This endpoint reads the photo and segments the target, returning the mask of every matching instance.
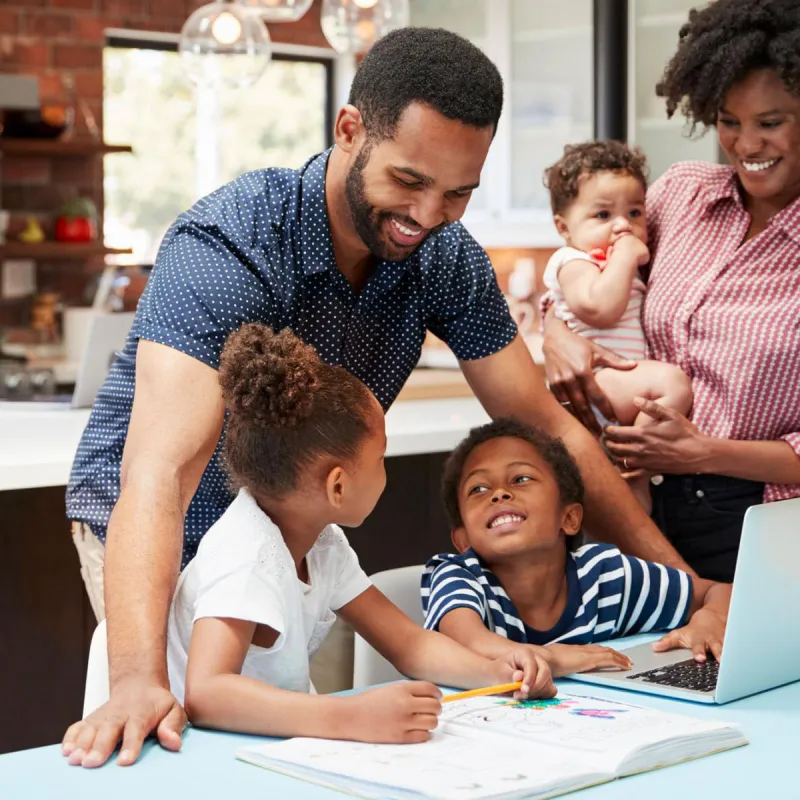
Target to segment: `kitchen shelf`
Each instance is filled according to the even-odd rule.
[[[67,157],[102,155],[117,153],[133,153],[131,145],[116,145],[90,140],[29,139],[0,137],[0,153],[6,153],[16,155]]]
[[[21,242],[8,242],[0,247],[0,259],[63,260],[73,259],[78,260],[95,256],[132,254],[132,250],[128,248],[110,248],[98,242],[84,243],[66,243],[49,241],[39,243],[29,244]]]

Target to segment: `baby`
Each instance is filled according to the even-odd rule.
[[[617,548],[604,544],[580,544],[583,486],[578,466],[561,441],[512,419],[500,419],[473,430],[451,455],[444,470],[443,498],[451,525],[453,543],[459,554],[441,554],[429,560],[422,578],[422,597],[427,629],[438,630],[485,657],[505,653],[511,642],[546,659],[555,677],[596,668],[629,668],[628,657],[598,644],[614,638],[651,631],[673,631],[653,646],[659,651],[688,646],[697,660],[705,660],[707,649],[720,658],[731,587],[694,577],[683,572],[622,554]]]
[[[638,270],[650,261],[645,207],[646,163],[642,152],[616,141],[601,141],[567,146],[561,159],[546,171],[545,178],[550,194],[555,226],[567,245],[554,253],[546,267],[543,278],[555,315],[574,331],[624,357],[639,362],[634,370],[600,369],[595,378],[612,405],[618,422],[623,425],[648,425],[654,421],[635,406],[634,397],[649,399],[687,415],[693,402],[690,380],[677,366],[646,359],[646,344],[641,322],[642,305],[646,289]],[[632,490],[649,511],[648,476],[639,477],[632,482]]]

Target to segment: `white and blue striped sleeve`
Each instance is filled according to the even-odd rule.
[[[427,567],[422,583],[422,600],[425,613],[425,629],[438,630],[441,621],[447,613],[459,608],[466,608],[475,611],[486,625],[487,617],[486,598],[483,590],[475,576],[466,567],[451,561],[446,561],[435,567]]]
[[[624,575],[615,636],[623,636],[654,631],[672,630],[686,623],[693,596],[693,584],[688,575],[680,570],[621,554],[621,562]]]

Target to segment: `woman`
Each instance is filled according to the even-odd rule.
[[[654,423],[645,427],[606,427],[606,446],[628,476],[644,469],[665,476],[653,490],[653,517],[687,562],[704,578],[732,581],[744,513],[751,505],[800,495],[800,0],[719,0],[702,10],[693,10],[681,31],[679,47],[656,91],[666,99],[669,117],[679,108],[693,125],[713,126],[731,166],[688,162],[675,165],[650,188],[647,196],[651,258],[643,322],[651,357],[678,365],[691,377],[694,401],[690,419],[647,402],[644,406]],[[609,408],[592,375],[597,367],[632,368],[619,358],[571,332],[548,313],[545,346],[548,378],[555,396],[590,427],[598,428],[590,405],[605,413]]]

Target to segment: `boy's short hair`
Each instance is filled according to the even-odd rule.
[[[565,146],[563,155],[558,161],[545,170],[544,183],[550,194],[551,208],[554,215],[564,211],[578,196],[582,179],[600,172],[615,172],[627,174],[641,182],[646,190],[648,169],[645,156],[642,150],[617,141],[606,140],[569,145]]]
[[[508,417],[499,419],[472,429],[469,434],[450,455],[444,467],[442,490],[442,498],[451,526],[455,529],[464,525],[459,506],[459,488],[466,460],[475,448],[495,438],[508,437],[521,439],[532,445],[550,468],[558,486],[561,501],[564,505],[574,503],[583,504],[584,487],[579,467],[561,439],[553,437],[541,430]]]

